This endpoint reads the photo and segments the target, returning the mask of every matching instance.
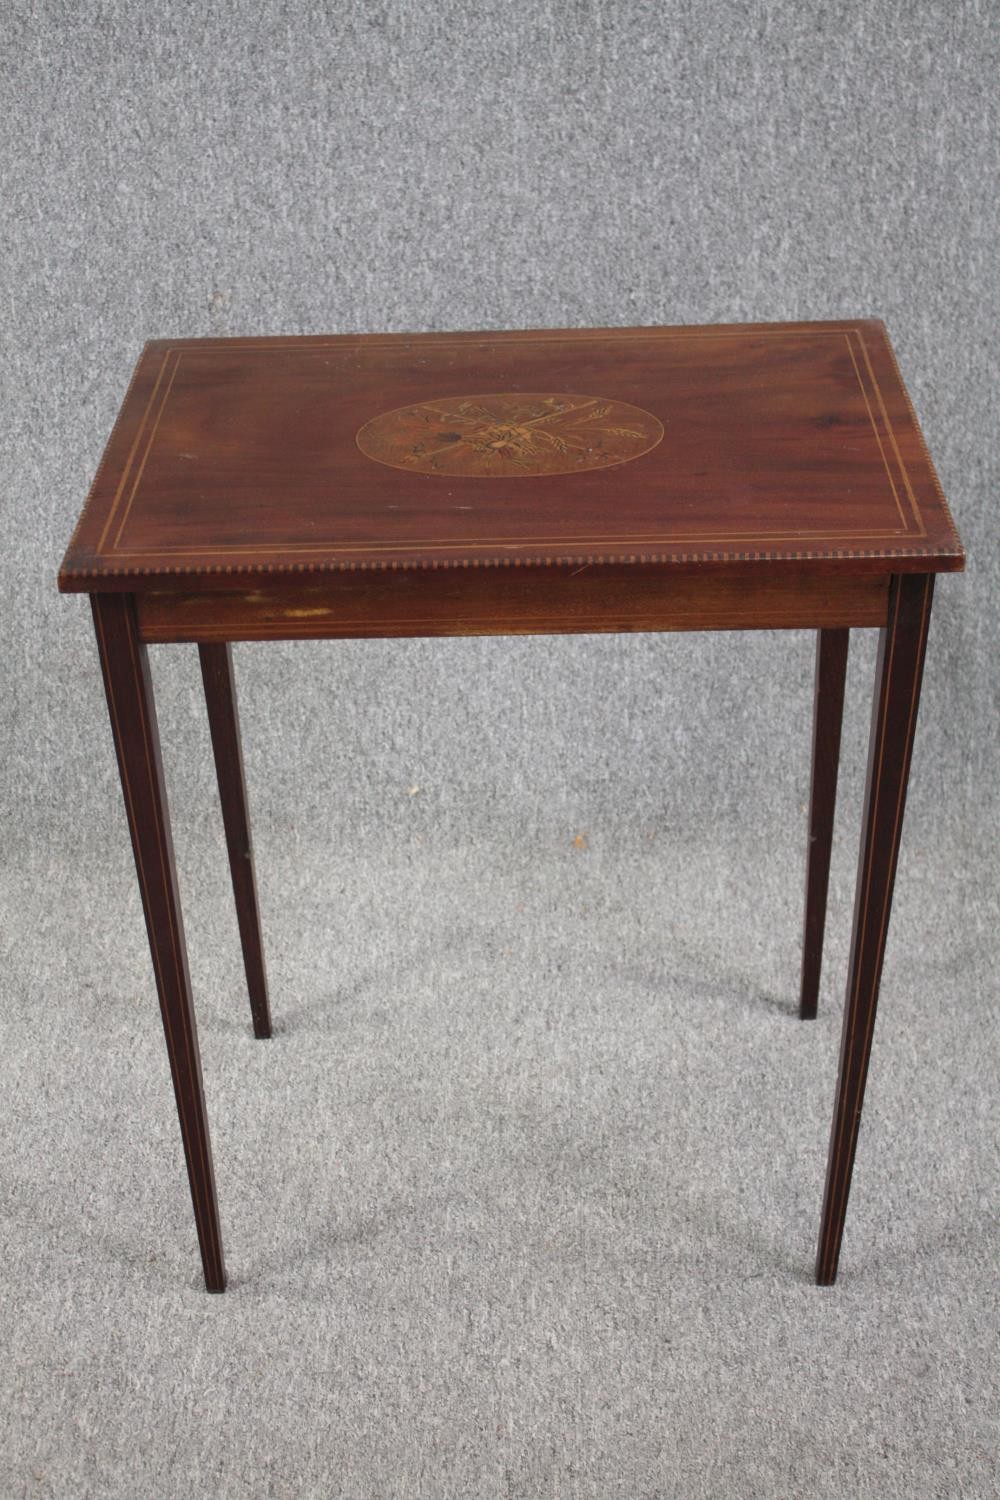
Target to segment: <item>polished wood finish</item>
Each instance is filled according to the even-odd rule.
[[[156,341],[144,350],[61,572],[65,590],[172,588],[209,591],[236,573],[254,588],[282,574],[381,569],[655,563],[696,569],[794,561],[813,573],[939,571],[961,568],[961,549],[881,323],[852,322],[537,332]],[[635,407],[657,442],[626,462],[581,472],[496,474],[404,471],[364,452],[358,437],[395,412],[538,392]],[[427,432],[430,446],[459,433],[450,415]],[[518,450],[513,422],[505,462]]]
[[[253,856],[231,651],[228,644],[204,643],[198,646],[231,874],[255,1036],[259,1039],[269,1038],[272,1033]]]
[[[849,629],[881,628],[882,642],[844,1039],[817,1269],[820,1283],[836,1274],[870,1049],[934,574],[962,569],[964,556],[882,324],[866,320],[695,328],[155,341],[144,349],[59,576],[62,591],[90,591],[166,1033],[207,1284],[220,1291],[225,1280],[199,1061],[146,654],[146,642],[199,643],[255,1034],[271,1032],[229,641],[620,631],[804,628],[819,631],[801,1015],[816,1014]]]
[[[198,1043],[153,696],[146,650],[137,633],[133,600],[129,596],[95,594],[92,601],[96,633],[128,822],[133,846],[180,1124],[206,1285],[209,1291],[222,1292],[226,1283],[215,1181]]]
[[[838,1081],[816,1267],[816,1282],[827,1286],[836,1276],[864,1097],[900,840],[934,586],[933,575],[897,577],[892,583],[888,622],[881,632],[871,733],[861,849]]]
[[[871,574],[845,575],[835,583],[799,572],[793,563],[779,569],[697,575],[638,565],[356,573],[253,590],[190,594],[154,589],[138,597],[140,631],[148,642],[222,640],[531,634],[795,628],[823,626],[880,626],[885,618],[889,578]]]
[[[821,629],[817,635],[813,744],[806,882],[806,907],[800,992],[800,1015],[802,1019],[814,1019],[817,1012],[836,798],[849,637],[848,629]]]

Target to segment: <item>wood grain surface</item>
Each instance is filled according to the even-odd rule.
[[[928,572],[961,568],[962,551],[881,323],[865,321],[651,329],[157,341],[145,347],[60,575],[63,590],[139,590],[150,577],[162,588],[208,589],[235,575],[258,583],[277,574],[381,569],[658,563],[692,570],[795,559],[815,571]],[[563,404],[550,420],[537,404],[547,400]]]
[[[259,589],[221,588],[211,592],[153,588],[137,596],[139,629],[148,642],[539,634],[881,626],[886,616],[889,578],[875,574],[843,574],[835,579],[816,577],[788,563],[749,573],[737,570],[696,575],[649,564],[473,570],[387,570],[279,580]]]

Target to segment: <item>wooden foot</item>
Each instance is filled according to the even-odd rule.
[[[805,922],[800,997],[800,1018],[811,1019],[816,1017],[821,969],[840,750],[845,681],[850,633],[848,629],[822,629],[817,634],[813,744],[806,882]]]
[[[132,595],[95,593],[92,597],[95,626],[129,826],[132,840],[180,1123],[206,1285],[210,1291],[223,1292],[226,1280],[208,1123],[169,820],[146,647],[139,638]]]
[[[241,745],[230,645],[226,643],[201,644],[199,652],[234,894],[255,1036],[261,1039],[270,1037],[272,1032]]]
[[[838,1082],[816,1267],[816,1281],[822,1285],[832,1284],[836,1277],[863,1103],[898,853],[933,593],[933,575],[901,575],[891,581],[887,624],[881,631],[853,933]]]

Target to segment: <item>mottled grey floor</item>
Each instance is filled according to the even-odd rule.
[[[996,14],[988,4],[590,4],[248,6],[1,6],[4,353],[0,366],[0,662],[0,1248],[0,1495],[436,1496],[581,1497],[993,1496],[997,1489],[996,587]],[[873,659],[870,636],[853,647],[824,992],[816,1024],[795,1020],[813,642],[805,635],[241,646],[237,658],[277,1036],[251,1038],[194,650],[162,648],[154,660],[232,1287],[221,1299],[203,1293],[167,1070],[86,606],[55,596],[54,574],[141,340],[163,334],[666,322],[872,314],[886,318],[970,555],[970,571],[939,586],[896,906],[839,1284],[821,1292],[810,1282],[841,1016]]]

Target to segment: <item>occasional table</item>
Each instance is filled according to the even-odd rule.
[[[849,635],[858,626],[880,630],[864,817],[841,1052],[816,1269],[819,1284],[833,1283],[837,1270],[869,1060],[936,572],[961,570],[964,555],[881,322],[868,320],[704,327],[151,341],[143,350],[58,578],[62,591],[89,593],[153,962],[207,1288],[222,1292],[226,1282],[212,1156],[147,650],[155,642],[198,643],[254,1029],[264,1039],[271,1030],[230,649],[234,640],[809,628],[818,635],[800,1016],[816,1015]]]

